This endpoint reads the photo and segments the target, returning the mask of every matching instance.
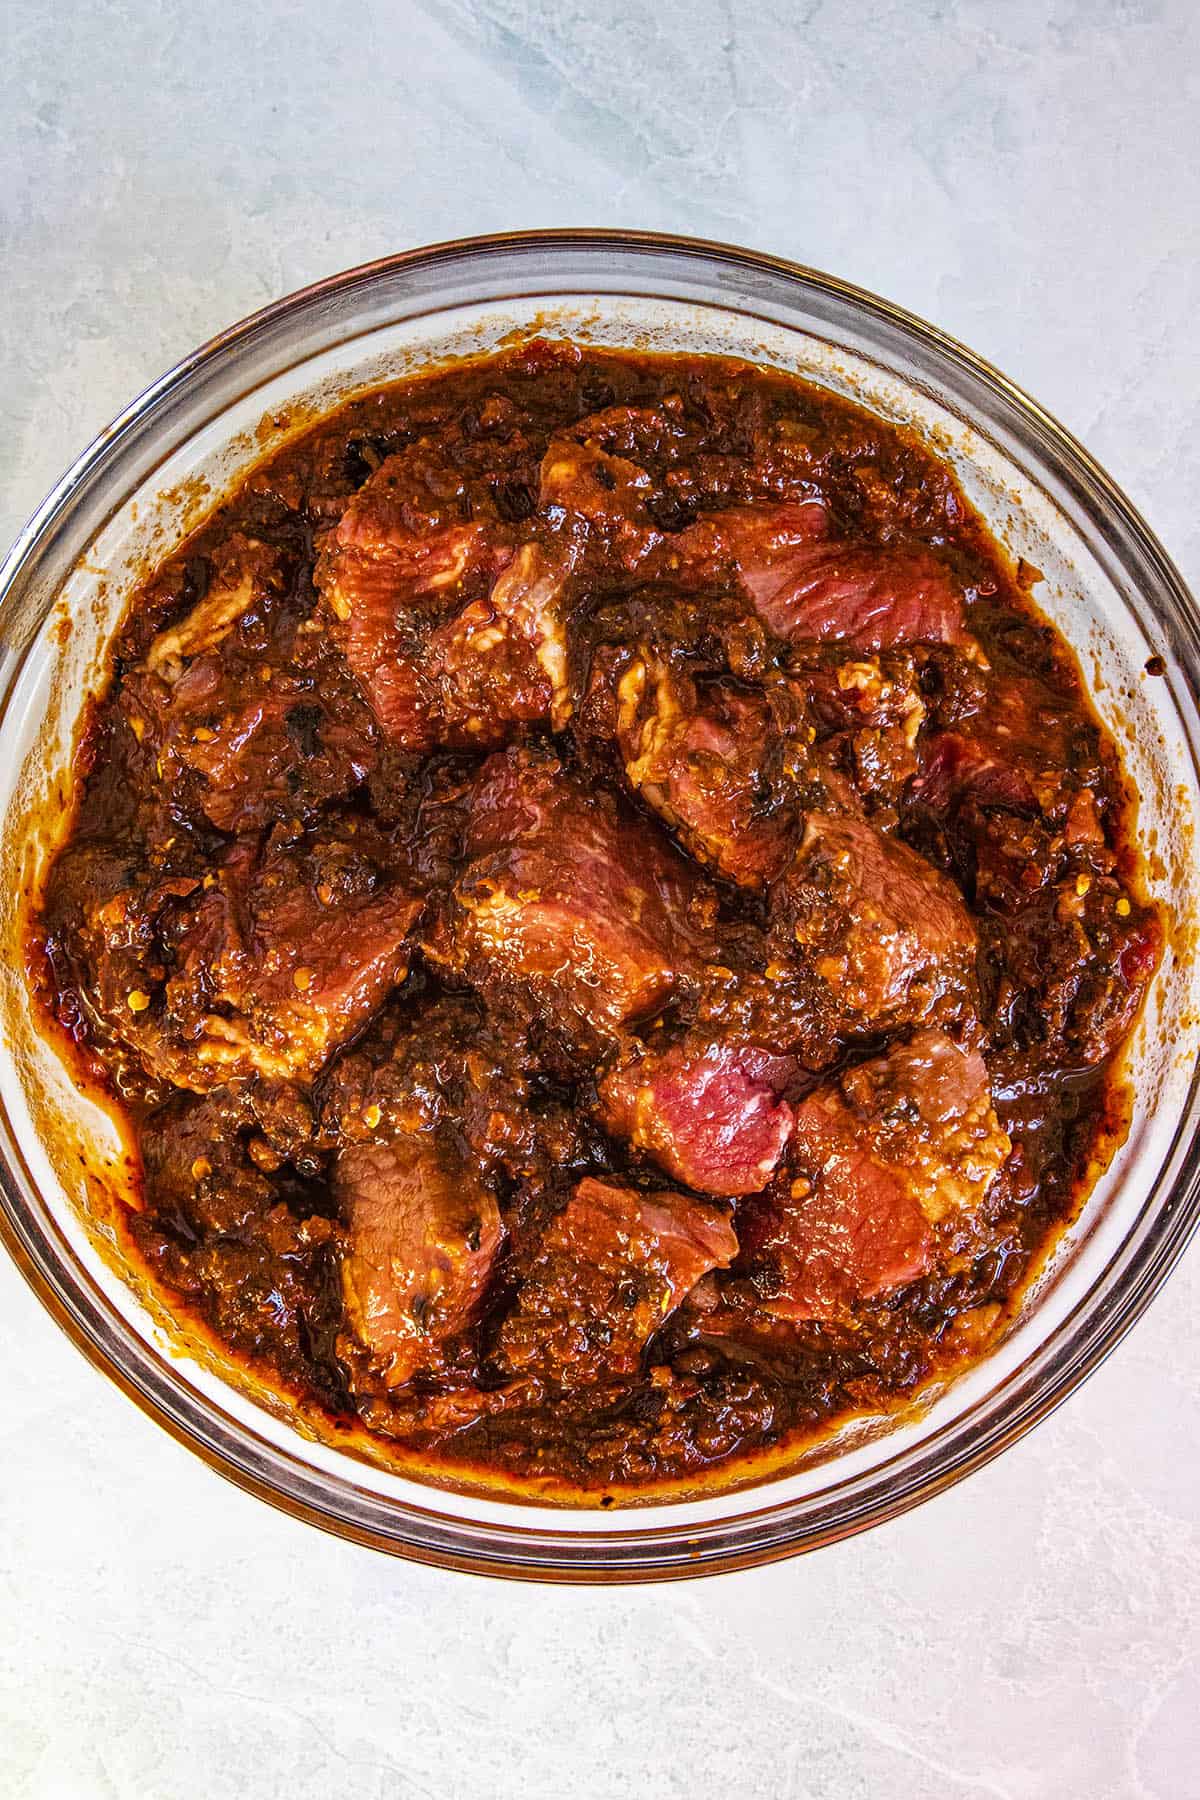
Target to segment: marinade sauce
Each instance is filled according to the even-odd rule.
[[[794,376],[724,360],[610,352],[537,340],[374,391],[292,437],[146,578],[131,604],[86,727],[72,827],[48,874],[34,934],[49,1007],[126,1122],[142,1167],[122,1235],[179,1319],[331,1428],[340,1423],[404,1466],[595,1499],[742,1476],[855,1413],[898,1409],[928,1378],[984,1351],[1121,1132],[1126,1096],[1114,1066],[1160,956],[1162,926],[1141,893],[1120,760],[1088,703],[1072,653],[1031,602],[1038,572],[1008,562],[944,465],[913,437]]]

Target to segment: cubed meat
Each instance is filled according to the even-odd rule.
[[[1073,874],[1034,893],[1028,905],[1012,912],[1006,931],[986,933],[995,992],[992,1038],[1005,1050],[1039,1050],[1074,1068],[1096,1067],[1114,1053],[1132,1029],[1163,950],[1163,925],[1156,909],[1127,892],[1116,878]]]
[[[843,1320],[857,1303],[873,1299],[926,1275],[933,1265],[934,1237],[921,1208],[897,1172],[877,1162],[848,1132],[836,1139],[828,1130],[822,1142],[819,1180],[797,1174],[785,1199],[744,1230],[753,1258],[751,1284],[763,1311],[772,1317],[796,1322],[812,1319]],[[805,1121],[806,1142],[798,1153],[803,1161],[814,1146],[812,1121]]]
[[[856,792],[874,808],[898,808],[918,770],[918,737],[926,715],[916,657],[908,650],[894,650],[871,656],[827,644],[805,646],[790,659],[788,679],[817,725],[826,757],[839,757],[851,771]]]
[[[213,559],[205,590],[182,619],[157,634],[142,660],[124,676],[117,701],[123,719],[138,748],[139,765],[174,805],[230,834],[256,830],[278,817],[306,816],[361,785],[377,760],[377,732],[371,713],[319,619],[304,616],[312,596],[294,591],[295,573],[281,553],[236,532]]]
[[[687,675],[648,653],[634,658],[619,679],[617,738],[630,784],[678,833],[687,848],[726,878],[746,887],[758,887],[780,872],[794,843],[796,832],[792,746],[778,728],[764,695],[723,682],[708,682],[701,688]]]
[[[1019,765],[1006,758],[1000,746],[980,741],[956,731],[931,733],[921,750],[918,773],[912,789],[912,798],[938,815],[947,813],[958,801],[968,796],[981,806],[994,806],[1021,813],[1034,813],[1038,808],[1030,781]]]
[[[885,837],[864,820],[811,813],[797,858],[772,891],[772,931],[780,956],[800,951],[827,985],[849,1030],[931,1023],[957,1015],[974,1002],[975,930],[954,886],[924,858],[897,839]]]
[[[163,921],[188,903],[202,885],[198,876],[179,878],[132,865],[127,847],[118,841],[80,839],[67,846],[57,863],[63,899],[50,917],[48,946],[62,990],[57,1009],[63,1025],[77,1035],[82,1021],[78,993],[89,994],[88,1011],[106,1035],[135,1052],[147,1069],[159,1069],[162,1029],[151,1004],[154,981],[165,973],[161,934]]]
[[[237,531],[221,545],[204,594],[181,619],[157,633],[146,653],[142,668],[172,685],[191,659],[214,650],[248,611],[257,606],[269,606],[287,590],[289,573],[286,561],[276,549]]]
[[[235,1096],[178,1094],[147,1119],[140,1141],[148,1203],[157,1211],[182,1219],[190,1233],[224,1236],[243,1233],[251,1222],[263,1218],[279,1200],[275,1189],[247,1152],[246,1135],[239,1127],[254,1122],[249,1107]]]
[[[647,1342],[706,1272],[728,1265],[737,1253],[737,1241],[726,1213],[714,1205],[671,1192],[646,1193],[590,1177],[577,1184],[565,1208],[549,1223],[523,1277],[515,1306],[498,1333],[497,1357],[510,1372],[535,1376],[553,1387],[574,1388],[636,1373]]]
[[[385,734],[403,751],[418,753],[440,746],[495,746],[531,724],[563,724],[569,710],[563,594],[574,560],[570,544],[549,547],[533,540],[516,549],[513,529],[500,518],[459,519],[452,504],[440,515],[426,503],[414,513],[391,458],[354,497],[326,544],[315,573],[347,661],[358,679]]]
[[[702,515],[694,523],[664,542],[646,568],[685,572],[689,581],[734,580],[764,622],[783,639],[843,639],[868,652],[922,642],[946,643],[976,652],[964,622],[964,590],[935,552],[922,545],[879,547],[830,539],[828,514],[823,502],[813,500],[734,507]]]
[[[389,1388],[402,1385],[437,1358],[439,1346],[474,1321],[504,1234],[495,1197],[445,1139],[428,1131],[344,1147],[337,1159],[333,1185],[348,1236],[340,1274],[350,1341],[338,1345],[356,1388],[378,1382]]]
[[[435,627],[456,612],[454,602],[460,591],[485,586],[501,555],[489,531],[483,524],[456,525],[403,545],[397,532],[381,534],[376,548],[364,543],[368,521],[360,520],[352,502],[318,564],[315,577],[336,622],[334,629],[348,663],[386,736],[406,752],[421,753],[437,746],[443,733],[437,685],[428,666],[428,644]]]
[[[1100,776],[1096,734],[1082,723],[1075,707],[1036,675],[1008,672],[1002,683],[986,691],[980,710],[965,721],[962,728],[931,732],[920,748],[920,768],[911,797],[936,814],[944,815],[965,802],[1023,813],[1042,812],[1059,823],[1065,823],[1083,781]]]
[[[332,1054],[368,1020],[407,972],[410,934],[423,904],[383,863],[384,847],[348,832],[340,838],[316,837],[270,849],[260,861],[252,847],[239,843],[184,917],[173,942],[174,964],[160,994],[143,994],[159,1025],[179,1047],[179,1064],[171,1078],[201,1089],[240,1077],[310,1081]]]
[[[689,1021],[694,1031],[763,1050],[772,1055],[794,1060],[808,1071],[821,1072],[838,1059],[843,1021],[832,993],[804,958],[777,959],[767,949],[766,934],[745,926],[734,936],[722,933],[718,954],[727,960],[706,963],[701,970],[696,996],[689,1006]]]
[[[376,761],[373,726],[356,695],[347,691],[342,671],[331,665],[328,685],[296,692],[285,679],[273,683],[271,691],[249,698],[241,706],[223,709],[210,728],[212,735],[193,731],[187,744],[179,746],[179,759],[204,779],[203,812],[218,829],[231,833],[247,831],[273,817],[313,815],[323,804],[346,797],[364,783]]]
[[[257,829],[273,818],[311,815],[328,802],[346,796],[362,784],[377,761],[374,720],[336,653],[309,643],[304,663],[229,665],[213,654],[200,654],[172,684],[145,671],[128,676],[119,702],[131,729],[155,759],[156,780],[172,788],[195,781],[199,809],[218,830],[235,833]]]
[[[962,1047],[941,1030],[925,1029],[881,1056],[850,1068],[840,1079],[843,1100],[862,1127],[877,1159],[902,1170],[929,1223],[939,1225],[951,1216],[971,1214],[978,1208],[1012,1148],[995,1115],[986,1067],[980,1051]],[[829,1094],[812,1096],[797,1112],[796,1155],[821,1155],[822,1115],[840,1117],[837,1104]]]
[[[439,711],[444,722],[443,739],[489,745],[505,742],[514,725],[547,723],[561,730],[571,712],[564,614],[564,591],[573,561],[571,553],[532,542],[521,546],[487,593],[433,633],[429,646],[430,677],[437,687]]]
[[[748,1230],[754,1284],[765,1310],[783,1319],[836,1318],[855,1305],[911,1281],[932,1269],[939,1241],[953,1243],[957,1232],[969,1226],[1011,1150],[1010,1141],[997,1121],[982,1057],[935,1030],[926,1030],[883,1056],[849,1070],[840,1083],[818,1090],[796,1108],[787,1187]]]
[[[605,797],[587,792],[554,757],[511,750],[488,760],[478,782],[466,835],[467,869],[456,885],[449,920],[451,944],[445,959],[488,995],[524,999],[561,1024],[584,1023],[602,1033],[653,1013],[684,982],[695,959],[704,895],[689,869],[635,819],[621,817]]]
[[[798,1071],[794,1061],[750,1045],[713,1037],[680,1043],[662,1052],[639,1050],[608,1073],[600,1083],[601,1117],[607,1129],[655,1161],[668,1175],[690,1187],[724,1198],[759,1192],[771,1178],[791,1136],[793,1111],[781,1096]]]
[[[668,465],[681,434],[680,422],[665,409],[616,406],[586,417],[551,439],[541,466],[540,508],[552,520],[562,519],[569,530],[582,527],[594,549],[602,549],[622,570],[633,571],[662,544],[663,534],[648,506],[659,487],[653,471]]]
[[[402,875],[389,867],[389,845],[352,820],[355,829],[317,834],[259,850],[251,840],[239,840],[205,877],[166,874],[129,883],[127,860],[115,846],[88,847],[95,899],[64,931],[64,945],[93,987],[96,1009],[112,1033],[135,1050],[152,1076],[200,1092],[255,1075],[265,1082],[309,1081],[340,1045],[363,1026],[407,971],[410,934],[423,906]]]
[[[812,545],[797,553],[790,565],[782,561],[760,565],[749,559],[739,562],[739,575],[760,616],[780,638],[845,639],[866,652],[930,641],[967,647],[971,641],[965,629],[962,589],[934,552],[921,548],[884,548],[831,542]]]
[[[758,569],[828,531],[826,503],[811,494],[812,463],[787,426],[745,419],[735,398],[727,410],[710,395],[703,405],[703,422],[684,394],[667,394],[654,406],[615,405],[589,415],[553,436],[542,466],[540,504],[546,515],[587,531],[590,547],[625,572],[643,571],[654,579],[682,577],[693,588],[713,576],[725,579],[742,553]]]
[[[331,1337],[335,1324],[330,1276],[335,1223],[319,1211],[307,1211],[308,1191],[292,1181],[268,1179],[256,1162],[264,1143],[247,1132],[253,1118],[242,1094],[224,1092],[209,1096],[177,1095],[145,1119],[139,1134],[145,1173],[145,1207],[128,1215],[127,1228],[143,1259],[166,1285],[176,1305],[181,1297],[226,1349],[282,1376],[290,1388],[301,1372],[317,1398],[332,1408],[344,1404],[344,1382],[315,1346]]]
[[[530,1072],[536,1059],[525,1032],[490,1016],[473,994],[459,991],[395,1002],[363,1041],[336,1058],[320,1088],[320,1127],[328,1143],[372,1141],[383,1128],[413,1132],[448,1127],[487,1177],[497,1173],[519,1186],[525,1198],[558,1178],[564,1165],[579,1160],[581,1140],[598,1141],[599,1134],[586,1113],[558,1094],[548,1094]]]

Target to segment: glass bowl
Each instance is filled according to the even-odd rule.
[[[152,386],[79,459],[24,530],[0,573],[0,931],[0,1234],[39,1295],[80,1348],[148,1413],[228,1478],[299,1517],[377,1548],[444,1565],[519,1577],[582,1581],[643,1580],[731,1569],[815,1547],[895,1515],[979,1467],[1048,1413],[1117,1343],[1169,1272],[1198,1220],[1200,977],[1192,952],[1200,904],[1193,831],[1200,808],[1200,624],[1195,603],[1143,520],[1081,446],[1016,387],[956,343],[887,303],[824,275],[736,248],[644,234],[564,231],[469,240],[398,255],[316,284],[221,334]],[[1129,1054],[1135,1104],[1128,1137],[1001,1340],[982,1361],[896,1419],[851,1421],[817,1449],[747,1485],[618,1510],[576,1509],[418,1482],[348,1453],[178,1331],[139,1275],[123,1264],[111,1220],[125,1152],[109,1117],[76,1089],[32,1012],[20,945],[22,902],[60,822],[82,704],[100,672],[105,644],[144,563],[197,523],[246,468],[296,428],[358,390],[534,331],[608,344],[729,353],[794,370],[913,428],[954,465],[968,494],[1006,546],[1045,574],[1034,596],[1075,647],[1099,710],[1122,746],[1137,793],[1152,890],[1173,912],[1172,945]]]

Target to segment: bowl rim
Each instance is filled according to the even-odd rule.
[[[521,1561],[519,1550],[547,1533],[504,1526],[514,1554],[494,1557],[382,1534],[256,1474],[207,1441],[158,1394],[117,1363],[77,1318],[45,1266],[36,1242],[19,1227],[20,1198],[9,1157],[0,1150],[0,1240],[42,1304],[79,1350],[153,1421],[232,1483],[290,1515],[340,1537],[421,1563],[506,1578],[606,1586],[711,1574],[763,1564],[827,1545],[900,1515],[980,1469],[1053,1412],[1105,1359],[1137,1321],[1171,1272],[1200,1223],[1200,1137],[1180,1148],[1200,1091],[1198,1065],[1162,1168],[1177,1163],[1168,1192],[1154,1194],[1162,1225],[1152,1255],[1081,1344],[1073,1345],[1044,1391],[1025,1398],[931,1474],[918,1468],[908,1482],[843,1518],[795,1535],[699,1554],[700,1540],[724,1521],[695,1532],[696,1555],[631,1568]],[[498,252],[604,250],[661,254],[781,277],[845,303],[917,340],[1015,410],[1080,498],[1115,515],[1161,585],[1185,630],[1184,644],[1172,647],[1193,700],[1200,698],[1200,607],[1153,530],[1109,473],[1065,426],[999,369],[946,332],[870,290],[788,259],[696,236],[614,228],[557,228],[476,235],[419,246],[366,262],[301,287],[219,331],[147,386],[95,436],[29,517],[0,565],[0,600],[61,520],[77,490],[113,456],[150,410],[208,367],[297,312],[393,276]],[[624,1534],[652,1550],[656,1540],[678,1544],[680,1528],[649,1526]],[[584,1520],[593,1509],[570,1510],[564,1517]],[[653,1518],[653,1511],[630,1510],[628,1519]],[[601,1543],[613,1547],[623,1534],[605,1534]]]

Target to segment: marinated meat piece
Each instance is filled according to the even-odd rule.
[[[964,624],[962,592],[944,564],[931,551],[830,543],[814,546],[797,555],[791,567],[743,564],[739,573],[759,613],[778,636],[785,638],[844,639],[869,652],[902,645],[933,641],[965,647],[971,643]]]
[[[737,506],[701,514],[694,523],[665,541],[653,570],[685,581],[691,586],[715,586],[732,580],[770,627],[776,629],[769,615],[769,597],[790,580],[796,568],[829,534],[829,514],[823,501],[816,499]]]
[[[944,813],[965,801],[1029,814],[1040,810],[1060,823],[1065,821],[1083,783],[1098,776],[1094,737],[1060,696],[1035,674],[1008,674],[1000,687],[987,692],[979,711],[952,730],[931,733],[921,748],[919,776],[913,786],[913,797],[935,813]]]
[[[314,1338],[330,1326],[330,1245],[336,1226],[315,1207],[321,1200],[289,1174],[271,1178],[257,1164],[252,1112],[243,1095],[223,1092],[209,1096],[177,1095],[144,1120],[140,1136],[144,1178],[144,1205],[130,1220],[131,1233],[157,1277],[184,1296],[221,1343],[261,1362],[291,1385],[299,1380],[325,1404],[337,1404],[342,1383],[334,1368],[313,1354]]]
[[[771,1055],[795,1060],[803,1069],[819,1073],[841,1055],[843,1021],[833,994],[807,962],[790,956],[785,962],[772,958],[765,933],[746,928],[737,934],[721,934],[720,953],[725,962],[707,962],[700,971],[697,996],[686,1010],[693,1030],[764,1050]]]
[[[849,1029],[882,1029],[930,1022],[958,1015],[973,1002],[976,931],[952,883],[916,852],[895,838],[885,838],[865,821],[812,813],[795,862],[772,891],[772,929],[780,956],[800,949],[829,988]]]
[[[979,742],[959,732],[933,733],[922,748],[918,778],[914,784],[913,797],[936,813],[946,812],[956,801],[968,795],[983,806],[1000,806],[1016,812],[1034,813],[1037,804],[1028,776],[1006,759],[996,743]]]
[[[438,694],[437,709],[454,739],[492,745],[511,735],[511,725],[547,723],[561,730],[571,711],[563,605],[564,588],[573,563],[572,553],[531,543],[520,547],[487,594],[432,634],[429,647],[430,678]]]
[[[353,1341],[338,1344],[356,1386],[381,1381],[388,1388],[399,1386],[436,1360],[439,1344],[464,1330],[477,1312],[504,1234],[495,1197],[466,1162],[454,1154],[447,1139],[419,1131],[382,1142],[351,1144],[338,1156],[333,1185],[349,1239],[340,1271],[347,1321]]]
[[[668,464],[682,434],[679,419],[665,410],[619,406],[590,415],[551,439],[541,468],[540,507],[552,520],[563,519],[569,528],[579,526],[605,556],[626,571],[633,571],[662,543],[663,533],[649,509],[658,486],[652,469]]]
[[[339,637],[348,665],[359,681],[383,732],[400,747],[414,753],[427,751],[443,740],[438,689],[427,666],[429,640],[437,624],[454,611],[443,596],[472,584],[478,588],[507,560],[507,547],[501,549],[483,525],[454,526],[404,545],[398,530],[381,533],[375,548],[366,537],[367,523],[354,516],[350,508],[316,571],[316,580],[339,626]]]
[[[1027,906],[1015,910],[1000,929],[990,920],[986,933],[995,1041],[1005,1050],[1033,1051],[1071,1068],[1090,1068],[1103,1063],[1129,1035],[1163,950],[1162,924],[1155,911],[1130,896],[1115,879],[1079,873],[1035,894]]]
[[[423,902],[380,867],[377,845],[360,844],[350,835],[342,839],[315,838],[270,849],[260,861],[250,845],[237,846],[207,880],[203,891],[168,941],[174,964],[158,996],[151,981],[145,999],[170,1049],[166,1070],[172,1080],[201,1089],[254,1074],[269,1079],[310,1081],[339,1046],[360,1029],[407,972],[410,934]]]
[[[330,682],[321,692],[306,688],[297,693],[280,681],[269,694],[252,698],[239,708],[224,710],[207,740],[202,731],[192,732],[190,745],[180,748],[180,759],[203,777],[206,787],[203,809],[214,826],[225,832],[245,831],[274,816],[310,817],[324,804],[348,796],[365,782],[376,762],[372,724],[340,681],[340,671],[329,670]]]
[[[514,995],[565,1024],[583,1022],[602,1033],[653,1013],[687,978],[696,958],[702,891],[685,866],[634,820],[621,818],[609,802],[587,791],[552,757],[512,751],[489,759],[479,778],[466,839],[467,869],[455,887],[448,961],[487,995]]]
[[[846,639],[867,652],[927,641],[974,649],[964,624],[964,593],[946,565],[926,547],[884,547],[830,540],[828,511],[820,501],[751,506],[706,514],[669,541],[662,553],[668,567],[680,569],[692,582],[711,581],[727,568],[765,623],[779,638]]]
[[[190,1094],[176,1096],[147,1119],[140,1142],[148,1203],[156,1210],[180,1220],[188,1232],[230,1235],[245,1232],[252,1221],[264,1217],[278,1202],[275,1187],[247,1154],[244,1131],[238,1129],[253,1122],[248,1105],[231,1105],[224,1096],[197,1097]]]
[[[155,777],[169,789],[195,779],[199,810],[222,832],[253,831],[271,818],[309,816],[329,801],[346,796],[365,781],[376,761],[375,725],[339,659],[309,642],[302,662],[276,669],[264,663],[230,667],[214,656],[200,655],[170,687],[158,677],[139,673],[127,678],[121,704],[134,735],[154,754]]]
[[[502,1364],[512,1372],[535,1375],[552,1387],[571,1388],[635,1374],[647,1342],[704,1273],[729,1264],[737,1253],[737,1240],[723,1209],[671,1192],[646,1193],[589,1177],[577,1184],[565,1208],[551,1221],[523,1278],[515,1308],[500,1328],[496,1352]]]
[[[789,663],[790,680],[801,690],[811,715],[818,721],[825,757],[842,756],[851,772],[856,792],[874,808],[897,809],[918,770],[918,739],[926,714],[916,659],[910,651],[898,650],[871,657],[846,655],[827,646],[809,648]]]
[[[601,1115],[607,1129],[645,1153],[669,1175],[693,1188],[726,1198],[758,1192],[768,1183],[792,1133],[793,1111],[780,1095],[796,1077],[796,1063],[753,1046],[700,1037],[660,1052],[641,1050],[609,1072],[600,1083]]]
[[[794,840],[796,823],[788,779],[794,760],[763,696],[722,683],[707,684],[702,695],[693,681],[657,660],[637,657],[625,671],[618,686],[618,737],[629,782],[678,833],[692,853],[738,884],[756,888],[781,870]]]
[[[936,1231],[949,1236],[980,1207],[1011,1150],[1010,1140],[997,1122],[982,1056],[960,1047],[938,1030],[926,1030],[884,1056],[847,1071],[840,1084],[817,1091],[796,1108],[788,1189],[754,1239],[755,1286],[767,1311],[785,1318],[836,1317],[847,1307],[915,1279],[933,1265]]]
[[[200,654],[211,652],[254,605],[269,604],[285,592],[289,581],[286,561],[277,550],[242,533],[233,533],[225,543],[211,573],[207,591],[180,621],[161,630],[149,646],[144,661],[145,670],[172,685],[179,677],[186,663]]]
[[[50,949],[59,977],[58,1017],[68,1030],[79,1028],[87,1017],[93,1031],[134,1052],[147,1068],[153,1068],[161,1032],[157,1020],[150,1015],[152,975],[165,973],[160,935],[161,919],[200,887],[199,876],[179,878],[131,865],[129,851],[121,842],[79,840],[68,845],[59,857],[58,872],[64,886],[48,922]]]
[[[826,531],[827,499],[816,491],[819,470],[809,432],[789,406],[781,415],[739,387],[736,375],[727,388],[710,387],[702,395],[685,385],[661,395],[653,405],[617,404],[593,412],[554,434],[543,465],[542,506],[584,521],[596,547],[630,571],[645,563],[668,571],[685,565],[692,571],[729,562],[728,538],[755,536],[761,556],[763,541],[773,532],[782,551],[800,530],[803,542]],[[706,523],[712,518],[729,521],[711,532]],[[852,504],[857,511],[863,498],[860,487]]]
[[[387,736],[402,749],[419,754],[440,745],[497,745],[513,735],[515,728],[546,721],[563,724],[568,704],[562,596],[573,561],[571,547],[549,548],[533,541],[516,548],[511,528],[497,519],[432,525],[425,511],[414,521],[393,458],[384,464],[349,505],[326,547],[315,573],[346,656]]]
[[[914,743],[927,714],[921,682],[929,663],[925,653],[898,648],[870,655],[836,642],[799,643],[790,648],[784,665],[787,680],[800,692],[808,716],[814,721],[820,738],[852,736],[864,729],[886,731],[899,729]]]
[[[940,1030],[928,1029],[916,1033],[909,1042],[893,1046],[886,1055],[852,1067],[841,1078],[842,1097],[864,1129],[859,1130],[860,1141],[869,1141],[875,1157],[901,1169],[926,1218],[934,1225],[977,1210],[1012,1148],[995,1115],[984,1057],[977,1051],[962,1047]],[[824,1125],[819,1113],[841,1117],[829,1096],[813,1096],[797,1111],[796,1154],[819,1155]]]
[[[304,616],[312,598],[287,556],[237,532],[213,559],[206,592],[177,623],[159,632],[122,684],[117,703],[154,793],[141,807],[148,822],[169,809],[203,815],[222,832],[250,831],[280,816],[306,815],[361,785],[376,760],[376,730],[370,713],[318,620]]]
[[[697,679],[732,677],[741,691],[771,682],[783,693],[784,685],[775,672],[778,647],[743,598],[725,588],[682,586],[670,581],[656,581],[590,596],[573,619],[576,675],[584,675],[579,710],[586,713],[588,702],[609,696],[607,736],[615,735],[615,688],[631,663],[638,659],[666,666]],[[804,713],[803,701],[792,695],[792,711]]]
[[[567,1106],[538,1079],[537,1058],[525,1035],[492,1018],[473,994],[453,993],[390,1007],[376,1027],[356,1048],[336,1058],[323,1084],[321,1126],[327,1144],[373,1141],[382,1129],[421,1133],[444,1125],[453,1131],[479,1169],[489,1179],[499,1173],[526,1192],[541,1191],[568,1166],[583,1161],[582,1140],[594,1141],[599,1135],[586,1114]]]
[[[769,1214],[759,1233],[751,1229],[748,1236],[754,1257],[751,1285],[756,1304],[770,1317],[797,1322],[812,1319],[843,1320],[854,1306],[912,1282],[932,1269],[934,1254],[934,1235],[917,1201],[896,1172],[859,1147],[852,1130],[836,1133],[831,1123],[817,1142],[810,1121],[805,1121],[806,1141],[799,1154],[820,1159],[818,1179],[800,1175],[793,1178],[788,1198]]]
[[[472,994],[443,994],[431,1000],[424,996],[390,1008],[370,1035],[334,1062],[323,1085],[322,1122],[330,1142],[374,1142],[382,1129],[407,1134],[425,1133],[443,1124],[461,1125],[469,1067],[477,1061],[487,1063],[491,1037],[485,1012]],[[514,1101],[520,1105],[527,1097],[517,1045],[508,1044],[512,1057],[507,1073]]]

